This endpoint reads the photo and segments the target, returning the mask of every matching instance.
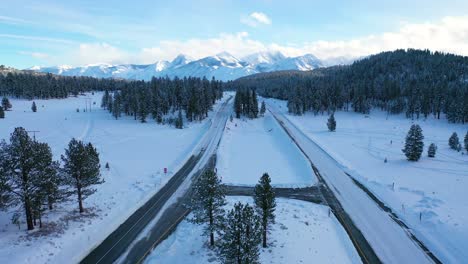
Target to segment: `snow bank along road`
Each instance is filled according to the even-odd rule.
[[[173,200],[177,200],[185,194],[192,180],[192,176],[206,165],[212,155],[216,153],[216,149],[222,136],[226,121],[231,113],[232,105],[230,97],[220,108],[211,121],[210,127],[197,147],[199,154],[191,157],[184,165],[169,181],[166,185],[147,202],[133,214],[98,246],[83,259],[80,263],[111,263],[117,260],[122,254],[126,252],[133,242],[139,235],[154,219],[158,220],[156,224],[159,228],[150,230],[150,235],[153,233],[162,237],[150,237],[156,241],[160,241],[167,235],[171,228],[174,228],[178,222],[182,220],[186,213],[179,210],[171,210],[174,214],[161,214],[169,208],[168,204]],[[135,263],[141,261],[151,248],[144,249],[137,243],[139,248],[136,255],[130,248],[130,254],[125,255],[125,262]],[[160,222],[166,225],[159,226]],[[152,241],[150,245],[155,246]],[[166,226],[169,222],[171,226]],[[178,215],[182,212],[182,216]]]
[[[356,185],[348,175],[347,176],[336,161],[310,139],[273,106],[269,105],[269,109],[304,153],[311,161],[320,173],[322,179],[332,192],[354,224],[360,231],[382,263],[431,263],[438,260],[431,259],[427,253],[411,238],[411,234],[395,222],[388,213],[383,210],[361,189]],[[370,260],[363,259],[364,262],[375,262]]]

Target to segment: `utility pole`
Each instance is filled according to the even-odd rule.
[[[36,141],[36,133],[39,133],[41,131],[31,130],[29,131],[25,131],[28,133],[33,133],[33,140]]]

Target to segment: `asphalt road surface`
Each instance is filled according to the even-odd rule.
[[[127,263],[136,263],[142,260],[155,244],[155,242],[162,240],[168,234],[171,229],[167,227],[168,222],[173,229],[189,211],[183,205],[184,197],[189,190],[193,178],[197,176],[212,160],[212,156],[216,151],[222,136],[225,125],[232,111],[232,105],[230,97],[220,108],[211,120],[211,126],[200,142],[197,155],[193,155],[173,177],[151,198],[112,233],[98,246],[91,251],[80,263],[112,263],[116,261]],[[139,241],[135,241],[154,219],[159,219],[155,228],[150,229],[148,234],[153,240],[149,243],[144,244],[149,248],[144,248]],[[135,244],[139,247],[137,251],[133,251]]]
[[[287,133],[310,161],[322,187],[322,194],[330,207],[347,232],[362,259],[366,263],[427,263],[440,262],[416,240],[409,230],[404,228],[386,211],[367,193],[354,182],[344,171],[339,163],[335,160],[292,123],[274,106],[269,105],[269,110]]]

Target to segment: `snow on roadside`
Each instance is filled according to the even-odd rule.
[[[0,120],[0,139],[7,139],[15,127],[22,126],[29,130],[40,130],[36,135],[38,141],[49,143],[55,159],[59,159],[69,141],[73,137],[91,142],[96,146],[101,156],[102,173],[106,182],[98,187],[98,192],[85,200],[84,205],[92,212],[90,217],[68,220],[62,234],[54,231],[52,235],[35,237],[26,233],[22,224],[22,231],[10,223],[12,211],[0,212],[0,263],[61,263],[78,262],[90,250],[107,236],[135,210],[154,194],[178,169],[191,154],[199,140],[210,125],[209,118],[202,122],[189,124],[187,129],[179,130],[150,121],[144,124],[127,117],[117,121],[106,111],[98,108],[102,93],[75,98],[43,100],[35,100],[39,111],[33,114],[30,109],[32,102],[27,100],[11,99],[13,110],[6,113],[6,119]],[[46,223],[64,223],[59,218],[76,218],[76,203],[74,198],[72,201],[60,205],[44,219]],[[96,104],[91,112],[83,112],[86,97],[91,97]],[[106,162],[110,163],[110,171],[103,169]],[[168,168],[167,176],[163,172],[164,167]],[[63,227],[54,227],[60,231]],[[221,106],[219,101],[215,108]],[[75,111],[80,107],[80,112]]]
[[[260,263],[308,263],[312,262],[319,263],[361,263],[360,258],[344,230],[332,214],[328,217],[328,207],[307,202],[288,199],[277,198],[276,220],[268,240],[274,244],[265,250],[261,250]],[[148,257],[144,263],[150,264],[155,263],[219,263],[215,254],[206,248],[207,239],[202,234],[202,226],[193,224],[185,220],[180,223],[175,232],[160,244]],[[249,197],[227,197],[228,203],[227,207],[232,208],[237,201],[253,204],[253,200]]]
[[[391,208],[433,252],[446,263],[459,263],[468,258],[468,226],[464,225],[468,220],[468,204],[465,199],[468,182],[468,156],[452,150],[448,147],[448,139],[453,132],[457,132],[461,140],[467,132],[468,125],[447,123],[446,119],[436,120],[431,117],[426,120],[410,120],[401,115],[390,115],[374,109],[368,116],[352,112],[336,112],[337,132],[328,132],[326,127],[327,115],[314,116],[311,112],[301,116],[285,115],[301,130],[342,165],[343,169],[362,183]],[[415,163],[406,161],[402,150],[406,134],[413,122],[419,124],[423,129],[425,148],[421,160]],[[427,158],[427,148],[431,142],[438,145],[436,158]],[[268,99],[269,103],[277,105],[283,112],[287,111],[286,102],[272,99]]]
[[[270,176],[272,180],[272,185],[279,187],[303,187],[312,185],[317,182],[309,162],[274,119],[270,113],[266,113],[265,116],[255,119],[233,119],[233,122],[228,121],[226,125],[226,129],[217,153],[217,164],[218,174],[221,176],[224,183],[232,185],[241,185],[252,186],[256,184],[263,173],[267,172]]]

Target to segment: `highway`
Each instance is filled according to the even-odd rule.
[[[349,216],[353,225],[355,225],[377,256],[378,260],[366,259],[366,250],[361,248],[361,243],[354,241],[355,237],[349,235],[364,262],[371,263],[379,262],[388,263],[428,263],[439,262],[432,254],[424,249],[413,237],[409,230],[405,229],[395,221],[389,213],[384,210],[361,188],[344,172],[339,163],[313,141],[291,122],[273,105],[268,105],[269,110],[311,162],[318,177],[325,187],[324,194],[326,197],[327,189],[331,190],[329,199],[336,198],[346,214],[344,216]],[[340,221],[346,230],[347,221],[345,219],[344,223]],[[340,215],[336,215],[339,220]]]
[[[188,212],[188,209],[184,207],[184,202],[189,192],[192,181],[212,160],[213,155],[215,154],[223,133],[225,125],[232,111],[232,101],[229,97],[214,115],[210,121],[210,127],[198,144],[194,153],[199,153],[190,157],[180,170],[151,198],[112,233],[98,246],[91,251],[80,263],[113,263],[117,261],[123,263],[137,263],[142,261],[150,251],[172,231]]]

